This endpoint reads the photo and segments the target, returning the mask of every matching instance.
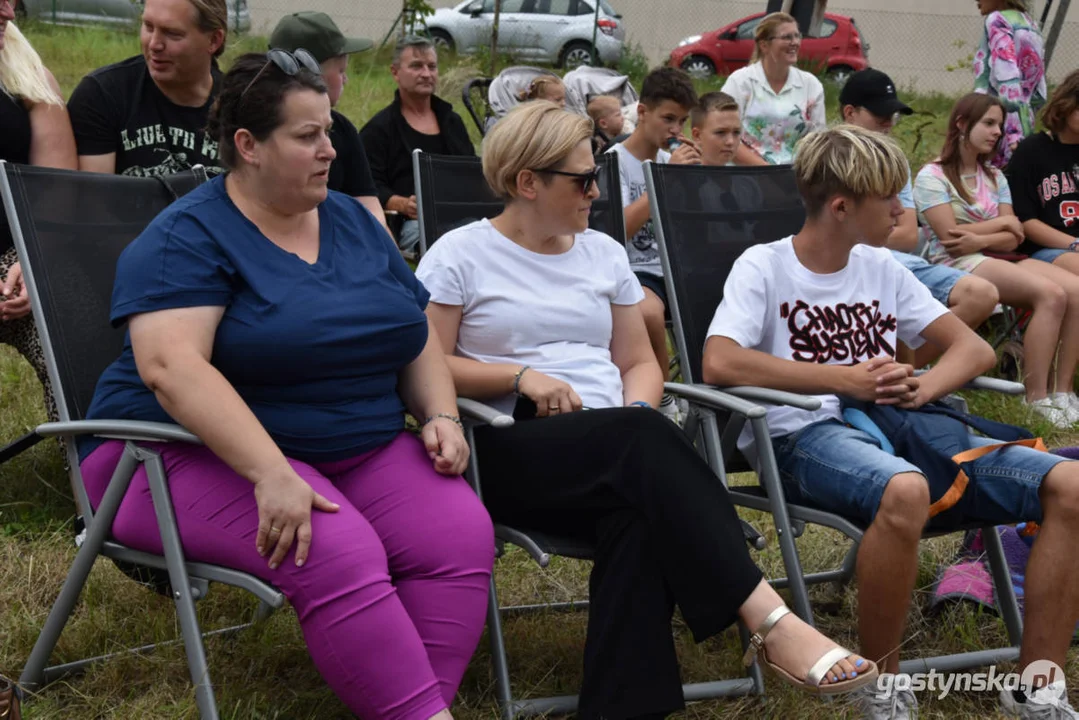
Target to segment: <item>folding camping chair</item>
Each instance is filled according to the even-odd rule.
[[[204,718],[218,718],[194,601],[206,595],[210,582],[220,582],[248,590],[260,600],[258,620],[283,604],[284,598],[277,590],[254,577],[225,568],[184,561],[160,455],[146,445],[162,441],[200,442],[179,426],[151,423],[84,419],[100,372],[121,353],[124,331],[109,325],[109,311],[115,267],[119,254],[158,212],[205,177],[199,170],[167,178],[132,178],[23,167],[4,163],[0,177],[0,191],[23,271],[61,420],[37,427],[40,436],[65,436],[73,492],[86,522],[87,534],[19,679],[23,687],[32,690],[118,653],[45,667],[98,555],[153,568],[168,569],[200,715]],[[146,466],[165,552],[164,558],[137,551],[109,539],[111,524],[131,478],[139,464]],[[79,470],[74,437],[88,434],[127,440],[127,446],[97,512],[93,511]],[[214,635],[247,627],[242,625],[215,631]]]
[[[432,155],[416,150],[413,154],[421,245],[425,249],[445,232],[482,217],[494,217],[504,206],[485,183],[480,159]],[[574,610],[587,608],[587,601],[507,607],[499,607],[496,588],[492,577],[488,616],[488,626],[498,699],[502,720],[548,713],[574,712],[577,702],[576,696],[523,699],[513,697],[502,628],[502,616],[545,610]],[[558,537],[528,529],[513,528],[495,523],[495,536],[501,546],[508,542],[525,550],[540,567],[546,568],[554,555],[584,560],[593,559],[593,549],[589,543],[574,538]],[[625,236],[616,156],[612,154],[599,159],[605,170],[600,179],[601,197],[594,201],[589,225],[615,237]],[[763,408],[704,387],[690,387],[668,382],[666,390],[694,402],[749,418],[764,417]],[[748,677],[683,686],[685,699],[692,700],[763,692],[763,680],[758,666],[753,664]],[[480,493],[477,455],[470,433],[468,438],[473,450],[468,475],[475,490]],[[763,547],[763,537],[743,521],[743,533],[748,542],[759,549]],[[739,626],[743,645],[749,640],[745,628]]]
[[[413,153],[413,162],[418,213],[421,256],[440,237],[451,230],[477,220],[497,216],[504,207],[504,202],[493,194],[483,175],[482,159],[474,157],[432,155],[416,149]],[[597,159],[601,172],[599,180],[600,197],[593,201],[589,222],[590,227],[623,242],[625,236],[617,156],[612,153]]]
[[[796,233],[804,221],[804,212],[790,166],[724,168],[646,164],[646,179],[665,276],[677,343],[684,359],[682,370],[686,383],[700,383],[702,357],[708,326],[722,298],[724,284],[735,260],[750,246]],[[819,509],[785,502],[765,418],[751,419],[759,455],[758,486],[734,486],[729,489],[736,505],[772,513],[787,577],[773,582],[776,587],[790,587],[795,611],[807,622],[814,623],[806,585],[825,582],[847,583],[853,575],[858,545],[866,527],[859,522]],[[1012,647],[903,661],[902,672],[951,671],[1017,659],[1022,632],[1021,616],[998,534],[989,526],[983,536],[1001,612]],[[840,569],[804,576],[795,542],[807,522],[838,530],[854,541]],[[725,462],[727,473],[751,470],[734,445],[745,423],[745,417],[717,415],[707,409],[702,412],[702,433],[710,456]],[[820,406],[817,399],[763,388],[723,388],[723,392],[748,400],[815,410]],[[1022,385],[980,377],[970,387],[1014,394],[1023,393]],[[925,532],[925,538],[982,526],[973,523],[943,531]]]

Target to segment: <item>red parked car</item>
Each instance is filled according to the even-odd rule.
[[[727,75],[749,63],[754,47],[754,35],[758,24],[766,13],[759,13],[742,19],[717,30],[684,38],[669,57],[668,65],[682,68],[698,79],[718,74]],[[804,37],[800,48],[799,59],[811,70],[822,70],[841,83],[850,73],[869,67],[868,56],[869,45],[851,17],[826,13],[822,20],[818,37]]]

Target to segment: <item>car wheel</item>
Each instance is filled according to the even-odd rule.
[[[851,67],[843,65],[837,65],[828,69],[827,74],[828,78],[835,84],[840,86],[844,85],[854,71]]]
[[[593,64],[593,58],[592,47],[590,43],[580,41],[576,41],[568,44],[563,50],[559,65],[565,69],[570,70],[579,66]]]
[[[432,41],[436,48],[440,52],[451,53],[455,52],[455,46],[451,36],[446,31],[439,29],[431,29],[429,32]]]
[[[714,76],[716,72],[713,62],[706,57],[698,55],[694,55],[685,59],[681,64],[681,68],[687,72],[693,78],[702,80]]]

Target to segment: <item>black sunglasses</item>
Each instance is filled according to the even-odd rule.
[[[594,184],[598,184],[598,180],[601,172],[600,166],[596,166],[591,170],[584,173],[575,173],[545,168],[541,169],[534,169],[533,172],[564,176],[572,178],[578,183],[580,191],[583,195],[588,195]]]
[[[267,53],[267,61],[259,71],[245,87],[240,97],[242,99],[255,83],[272,64],[289,76],[295,76],[301,69],[306,69],[317,76],[321,76],[321,67],[312,54],[303,48],[299,48],[292,52],[280,49],[270,49]]]

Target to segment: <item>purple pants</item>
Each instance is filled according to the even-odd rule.
[[[462,478],[437,475],[420,440],[404,432],[387,445],[349,460],[311,465],[290,459],[291,466],[320,494],[341,506],[337,513],[312,512],[313,538],[307,563],[297,569],[292,550],[275,572],[255,549],[258,521],[253,486],[206,448],[179,444],[154,445],[164,460],[185,558],[241,570],[276,585],[295,608],[310,653],[323,678],[352,712],[365,720],[424,720],[449,707],[483,630],[494,551],[493,526],[480,500]],[[163,553],[144,468],[135,473],[115,520],[112,534],[118,541],[144,551]],[[80,464],[91,502],[97,507],[124,447],[121,441],[107,441]]]

